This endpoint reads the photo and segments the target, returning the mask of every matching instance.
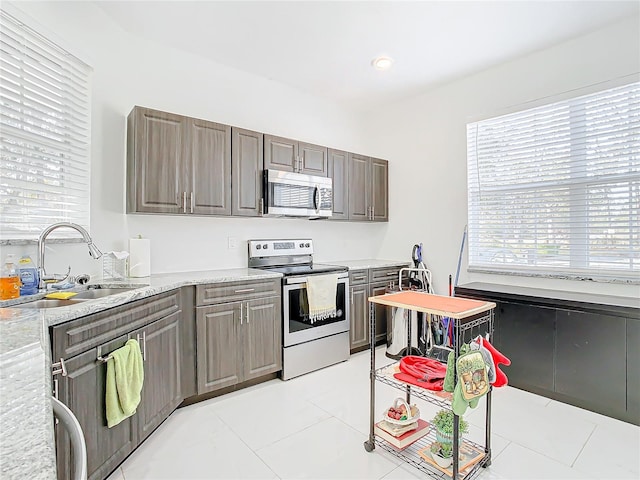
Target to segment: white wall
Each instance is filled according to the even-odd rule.
[[[640,71],[640,20],[634,17],[590,34],[445,85],[422,95],[380,109],[367,119],[369,146],[384,157],[395,160],[390,175],[390,224],[380,253],[383,257],[398,252],[409,252],[413,243],[423,241],[427,265],[432,269],[437,292],[446,293],[449,273],[455,275],[462,235],[467,219],[466,123],[481,116],[502,113],[505,109],[538,99],[553,96]],[[635,286],[508,276],[471,274],[466,272],[467,256],[465,249],[459,284],[475,281],[638,297],[639,289]]]
[[[387,225],[317,221],[313,222],[302,219],[260,219],[125,215],[125,145],[126,117],[135,104],[366,154],[376,154],[362,140],[358,116],[338,106],[269,80],[217,64],[187,53],[162,47],[126,33],[91,2],[16,2],[8,4],[25,14],[54,36],[63,46],[93,65],[91,235],[103,251],[127,249],[127,238],[140,234],[152,240],[152,273],[238,267],[246,266],[246,239],[284,236],[313,238],[316,246],[316,258],[324,261],[376,257]],[[57,245],[47,259],[49,271],[59,271],[70,262],[76,271],[100,272],[101,266],[86,256],[86,247]],[[227,250],[227,236],[235,236],[240,240],[238,250]],[[35,248],[13,247],[14,251],[35,253]],[[404,252],[391,252],[391,258],[404,257]]]

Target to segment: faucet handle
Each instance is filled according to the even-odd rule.
[[[61,282],[65,280],[69,277],[71,271],[71,267],[69,265],[66,274],[55,274],[43,275],[41,279],[41,280],[47,284],[49,284]]]

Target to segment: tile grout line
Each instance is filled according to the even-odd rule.
[[[585,448],[587,444],[595,432],[595,431],[598,427],[598,424],[595,424],[593,429],[586,440],[585,441],[580,450],[576,456],[571,464],[571,468],[573,468],[577,460],[580,456]]]

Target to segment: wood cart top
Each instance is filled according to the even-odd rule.
[[[458,319],[462,319],[470,316],[488,311],[496,307],[496,303],[430,294],[425,292],[409,291],[403,291],[370,297],[367,299],[373,303],[396,307]]]

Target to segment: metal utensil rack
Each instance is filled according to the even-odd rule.
[[[452,410],[451,395],[416,387],[396,379],[389,372],[398,362],[375,369],[375,308],[376,304],[419,311],[432,316],[448,317],[453,323],[454,353],[455,361],[460,354],[460,345],[471,339],[466,337],[477,327],[485,330],[492,340],[495,303],[440,296],[422,292],[404,292],[369,297],[370,315],[370,354],[370,431],[368,440],[364,442],[365,451],[371,452],[378,446],[423,472],[432,478],[444,480],[451,478],[469,480],[477,476],[481,470],[491,464],[491,424],[492,386],[486,394],[486,406],[485,445],[480,445],[465,439],[464,444],[484,452],[483,458],[463,472],[459,470],[460,439],[458,430],[461,417],[454,414],[453,461],[452,476],[446,474],[431,465],[418,454],[419,450],[426,448],[436,439],[434,430],[431,426],[429,433],[414,443],[403,449],[397,449],[382,438],[375,435],[375,387],[376,381],[389,385],[404,392],[408,404],[412,395],[425,401],[445,409]],[[407,333],[408,352],[411,347],[411,321]],[[454,361],[454,386],[457,381]]]

